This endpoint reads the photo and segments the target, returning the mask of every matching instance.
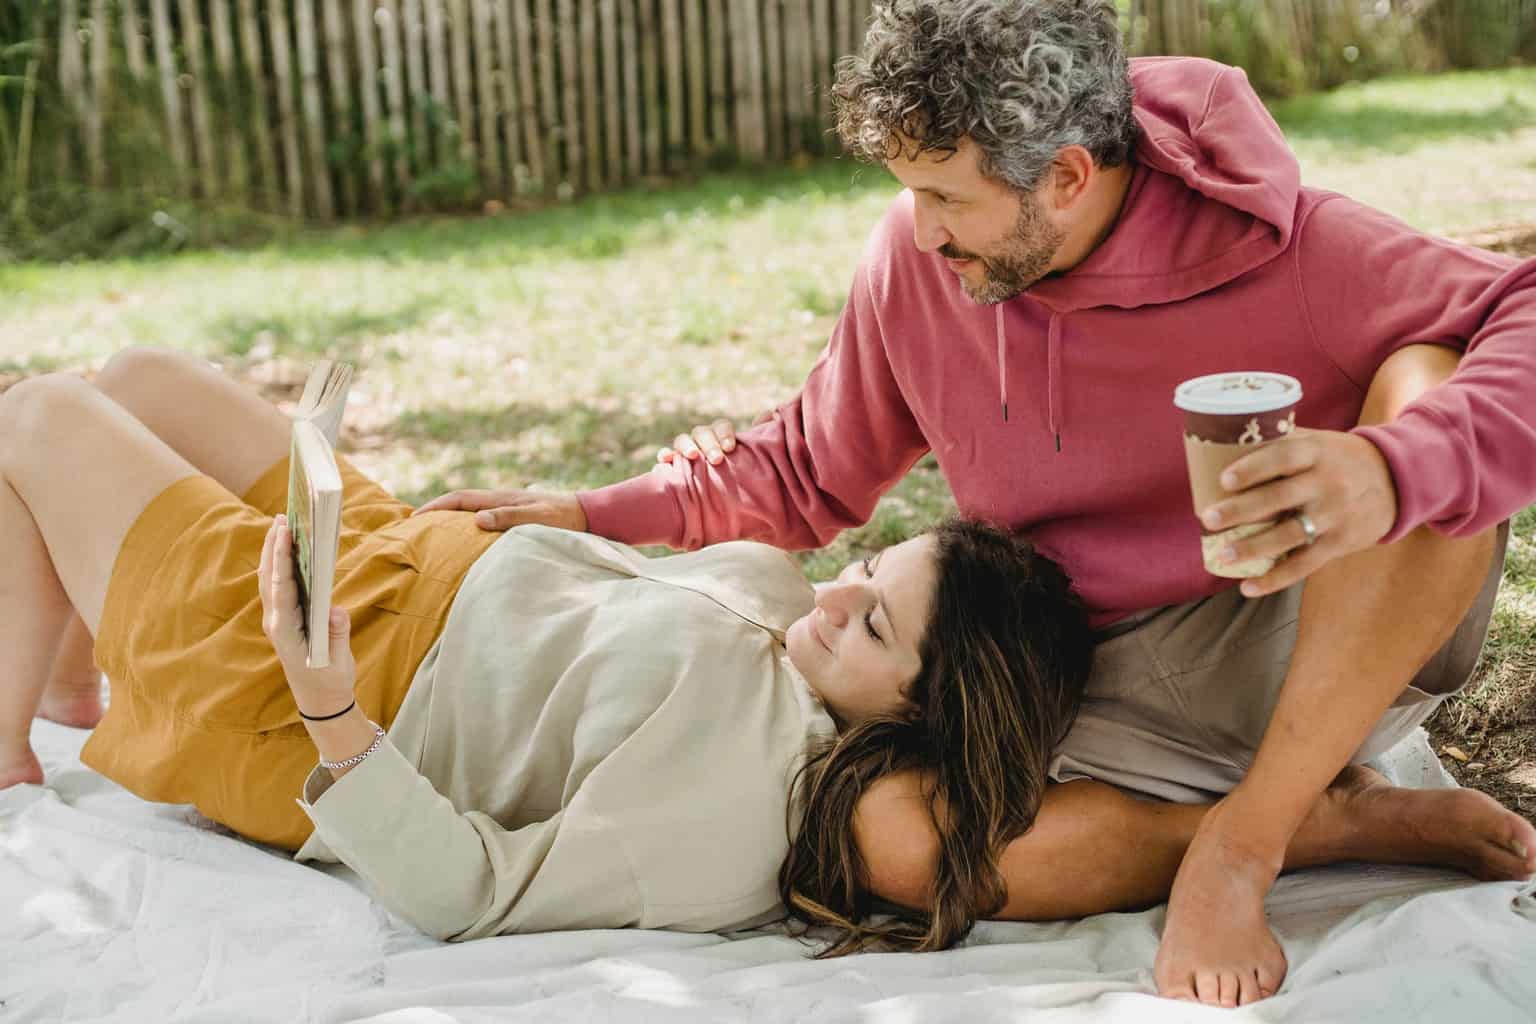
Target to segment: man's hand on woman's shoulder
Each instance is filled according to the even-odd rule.
[[[477,512],[476,523],[484,530],[502,531],[524,524],[541,524],[579,532],[587,532],[586,515],[574,493],[512,489],[508,490],[463,490],[451,492],[429,501],[415,510],[413,515],[434,511],[452,510]]]

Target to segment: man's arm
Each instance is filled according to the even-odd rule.
[[[881,302],[870,285],[866,265],[861,265],[832,337],[798,395],[778,409],[771,420],[740,434],[732,457],[715,466],[703,460],[680,460],[636,478],[578,495],[590,532],[628,543],[661,543],[689,549],[730,539],[753,539],[786,548],[814,548],[830,542],[840,531],[868,520],[880,495],[901,479],[928,447],[888,361],[879,318]]]

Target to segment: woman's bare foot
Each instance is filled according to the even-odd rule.
[[[1468,789],[1408,789],[1390,785],[1380,774],[1360,766],[1349,766],[1330,787],[1317,813],[1338,815],[1337,833],[1345,838],[1337,852],[1339,858],[1381,862],[1456,867],[1483,881],[1523,880],[1536,872],[1536,827],[1483,793]]]
[[[44,779],[41,766],[29,744],[24,744],[18,748],[13,748],[0,743],[0,792],[19,784],[34,784],[41,785]]]
[[[90,729],[99,724],[103,716],[100,680],[95,677],[67,684],[57,679],[51,681],[42,696],[37,715],[50,721],[72,727]]]

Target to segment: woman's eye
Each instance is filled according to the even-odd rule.
[[[873,625],[873,608],[864,617],[866,628],[871,638],[878,642],[883,643],[883,641]]]

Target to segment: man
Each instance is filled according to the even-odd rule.
[[[689,461],[580,496],[462,491],[429,506],[482,508],[488,528],[547,521],[629,542],[691,547],[744,536],[788,547],[816,547],[869,517],[878,498],[932,449],[962,511],[1021,528],[1070,571],[1112,650],[1088,691],[1101,711],[1083,716],[1058,759],[1057,778],[1093,777],[1179,800],[1225,794],[1199,828],[1175,879],[1154,977],[1161,993],[1234,1006],[1275,992],[1286,965],[1261,909],[1290,836],[1333,777],[1413,727],[1464,681],[1482,641],[1502,561],[1503,521],[1536,498],[1536,261],[1522,263],[1424,236],[1344,197],[1300,187],[1297,162],[1240,71],[1193,58],[1124,61],[1114,5],[1106,0],[901,0],[877,6],[861,57],[844,66],[835,87],[840,137],[856,156],[883,163],[906,188],[873,233],[832,340],[798,395],[741,437],[729,459]],[[1311,429],[1245,457],[1222,480],[1232,494],[1205,518],[1208,529],[1277,519],[1277,525],[1234,545],[1227,558],[1282,557],[1272,572],[1237,588],[1203,571],[1172,390],[1187,377],[1257,368],[1298,376],[1306,390],[1296,422]],[[1411,403],[1366,402],[1386,363],[1418,342],[1465,351],[1448,380]]]

